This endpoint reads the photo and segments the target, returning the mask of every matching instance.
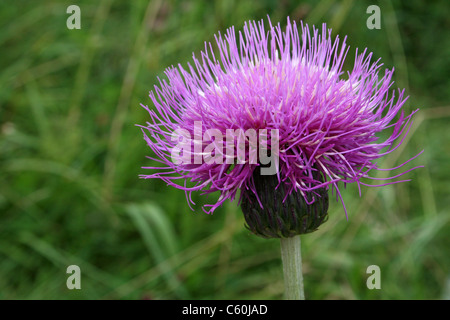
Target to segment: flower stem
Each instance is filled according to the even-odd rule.
[[[285,288],[285,300],[305,300],[303,284],[302,267],[301,250],[301,246],[300,235],[295,235],[297,236],[286,238],[281,238],[281,253],[283,268]]]

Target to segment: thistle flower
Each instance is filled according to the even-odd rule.
[[[301,24],[299,33],[296,23],[288,19],[285,31],[269,22],[269,30],[265,30],[263,22],[247,22],[237,36],[233,27],[227,30],[226,36],[216,35],[217,53],[211,43],[206,43],[200,59],[193,56],[193,63],[186,69],[180,65],[165,70],[169,82],[159,79],[159,83],[150,94],[155,110],[142,105],[150,113],[151,121],[141,127],[146,141],[164,167],[143,167],[159,171],[141,177],[162,179],[170,185],[185,191],[190,206],[192,191],[221,192],[217,202],[205,206],[204,211],[211,213],[227,199],[233,200],[239,190],[241,207],[249,230],[262,237],[280,238],[286,299],[304,299],[301,254],[300,235],[314,231],[327,219],[329,188],[341,200],[347,215],[338,184],[357,183],[361,196],[361,185],[379,186],[406,181],[393,180],[414,169],[410,169],[388,178],[380,185],[367,184],[365,179],[379,179],[368,175],[374,170],[393,170],[401,167],[419,155],[394,168],[386,169],[379,168],[376,160],[392,152],[402,144],[412,124],[412,116],[417,110],[406,116],[402,108],[407,98],[401,90],[391,92],[393,70],[385,70],[382,75],[380,59],[371,63],[372,53],[356,51],[353,69],[345,74],[342,69],[348,50],[345,37],[341,44],[338,36],[332,41],[331,30],[324,24],[321,31]],[[391,132],[383,142],[375,135],[386,130]]]
[[[417,110],[406,116],[401,108],[407,99],[403,90],[391,91],[393,70],[380,71],[382,66],[379,60],[371,63],[372,53],[357,51],[351,72],[343,72],[343,66],[349,47],[337,37],[333,41],[330,30],[324,24],[321,32],[301,23],[300,28],[288,19],[284,33],[279,24],[266,29],[263,22],[249,21],[237,35],[233,27],[215,36],[216,48],[210,43],[205,43],[205,50],[185,68],[180,65],[165,70],[168,81],[159,79],[159,84],[149,94],[155,109],[142,105],[149,113],[151,121],[141,127],[146,141],[155,154],[155,159],[166,167],[143,167],[157,171],[141,177],[146,178],[160,178],[170,185],[185,191],[190,206],[192,192],[201,190],[205,194],[220,192],[217,202],[204,206],[204,212],[211,213],[227,199],[233,200],[240,189],[240,199],[248,226],[254,233],[269,237],[286,237],[313,231],[326,219],[329,190],[342,200],[338,184],[357,183],[361,195],[360,185],[371,186],[365,179],[378,179],[369,175],[374,170],[391,170],[400,168],[416,156],[395,168],[387,169],[379,168],[376,160],[394,151],[403,142],[412,123],[412,116]],[[258,179],[259,172],[269,164],[253,149],[249,130],[261,138],[265,133],[265,138],[255,143],[271,154],[272,167],[276,161],[276,174]],[[281,214],[266,218],[265,222],[260,220],[262,212],[271,212],[271,202]],[[293,212],[300,206],[314,208],[318,206],[313,215]],[[414,168],[388,178],[384,185],[405,181],[390,180],[401,176]],[[387,129],[392,132],[383,142],[375,135]],[[240,131],[229,140],[229,130]],[[189,148],[180,149],[180,140]],[[267,224],[272,224],[273,230],[265,230]],[[227,136],[227,140],[217,139],[219,135]],[[242,150],[241,155],[227,151]]]

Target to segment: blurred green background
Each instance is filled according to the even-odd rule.
[[[215,33],[233,25],[239,30],[248,19],[266,19],[267,14],[284,25],[287,17],[317,25],[325,21],[335,34],[347,35],[350,48],[345,69],[350,70],[355,48],[367,48],[389,68],[395,67],[395,87],[406,88],[410,98],[405,107],[407,112],[420,108],[405,144],[379,163],[384,168],[396,166],[425,148],[424,154],[406,166],[426,165],[406,175],[413,181],[382,188],[362,188],[362,198],[353,185],[342,193],[350,215],[347,222],[341,202],[330,202],[330,219],[316,232],[302,237],[306,299],[450,299],[450,195],[450,102],[450,25],[448,1],[288,1],[112,1],[19,1],[0,2],[0,299],[282,299],[283,282],[278,239],[266,240],[250,234],[243,226],[243,217],[236,203],[228,203],[209,216],[199,209],[208,200],[195,194],[196,212],[189,210],[183,191],[168,187],[162,181],[137,179],[145,171],[140,167],[154,164],[144,156],[151,155],[136,124],[143,124],[150,118],[138,103],[151,104],[148,92],[167,66],[191,61],[192,52],[199,52]],[[68,30],[66,7],[76,3],[81,9],[81,30]],[[381,8],[381,30],[368,30],[366,8],[375,3]],[[74,264],[81,268],[81,290],[68,290],[66,268]],[[381,290],[368,290],[366,268],[374,264],[381,268]]]

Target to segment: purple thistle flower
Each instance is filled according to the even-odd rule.
[[[391,93],[393,69],[380,74],[381,60],[371,63],[372,53],[357,51],[352,72],[343,73],[342,68],[348,49],[346,42],[331,38],[331,31],[324,23],[321,33],[314,27],[311,34],[308,26],[301,23],[300,34],[295,22],[288,20],[284,33],[279,25],[273,26],[269,20],[270,29],[266,31],[262,22],[247,22],[237,36],[233,27],[227,30],[226,35],[215,36],[218,51],[214,52],[213,44],[207,42],[199,60],[193,55],[193,63],[184,68],[180,65],[165,70],[168,81],[159,79],[159,83],[150,94],[155,109],[142,105],[150,114],[151,121],[141,127],[146,141],[156,155],[153,159],[165,165],[164,167],[142,167],[159,171],[141,178],[160,178],[170,185],[185,191],[190,206],[191,192],[200,190],[207,194],[218,191],[220,196],[217,202],[205,206],[204,211],[210,214],[227,199],[233,200],[237,192],[241,189],[241,203],[243,194],[253,193],[262,208],[253,174],[261,162],[239,162],[239,156],[218,152],[225,144],[204,133],[209,130],[226,135],[228,130],[268,130],[267,147],[277,159],[276,188],[282,186],[285,190],[283,201],[292,195],[300,194],[309,206],[323,196],[322,190],[333,190],[343,203],[337,183],[357,183],[361,194],[360,185],[371,186],[362,179],[379,179],[369,176],[370,171],[398,169],[419,155],[394,168],[388,169],[378,168],[376,160],[393,151],[403,142],[412,124],[412,116],[417,110],[406,116],[401,108],[407,99],[403,90]],[[204,155],[211,144],[217,147],[212,155],[223,161],[195,161],[196,157]],[[173,158],[181,139],[186,138],[191,149]],[[237,151],[243,139],[250,145],[249,137],[239,136],[230,144]],[[388,178],[381,186],[409,180],[393,181],[414,168]],[[380,141],[376,134],[388,129],[393,131],[386,140]],[[245,159],[252,158],[251,148],[245,148]],[[277,151],[273,144],[273,132],[277,133]],[[183,163],[180,158],[191,160]]]

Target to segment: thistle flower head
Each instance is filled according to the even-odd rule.
[[[204,210],[210,214],[227,199],[233,200],[238,191],[242,190],[240,200],[247,206],[264,208],[261,191],[254,173],[268,165],[276,167],[269,184],[274,191],[282,188],[281,204],[293,196],[300,197],[309,205],[321,200],[330,188],[340,198],[339,184],[355,183],[368,186],[364,179],[376,179],[369,176],[372,170],[392,170],[378,168],[377,159],[395,150],[403,141],[411,124],[411,117],[417,110],[406,116],[402,110],[406,98],[403,91],[391,91],[393,70],[380,71],[382,66],[379,60],[372,62],[372,53],[357,51],[351,72],[343,72],[343,66],[348,50],[346,39],[332,38],[330,29],[324,24],[321,30],[288,20],[284,32],[279,24],[265,27],[263,22],[249,21],[237,35],[233,27],[215,36],[215,45],[206,42],[203,52],[184,68],[180,65],[166,69],[167,80],[160,80],[150,95],[154,108],[142,105],[150,113],[150,120],[142,129],[146,141],[156,156],[151,158],[165,165],[161,167],[143,167],[157,171],[141,177],[162,179],[169,185],[186,191],[188,203],[192,203],[190,192],[201,190],[205,193],[220,192],[217,202],[205,206]],[[375,135],[388,128],[390,135],[383,141]],[[399,177],[411,169],[387,179]],[[391,180],[381,185],[399,182]]]

